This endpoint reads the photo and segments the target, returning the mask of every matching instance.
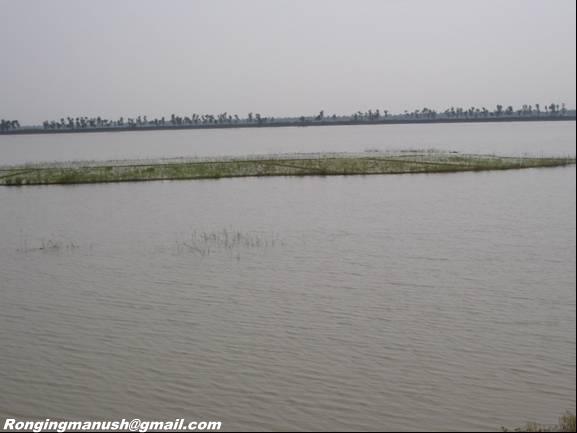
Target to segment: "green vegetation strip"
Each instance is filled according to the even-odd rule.
[[[519,158],[448,153],[426,152],[420,153],[354,155],[295,157],[286,156],[264,157],[252,159],[187,160],[173,162],[159,162],[151,163],[141,162],[129,164],[117,163],[89,164],[75,163],[68,165],[41,165],[0,168],[0,185],[12,186],[31,185],[91,183],[137,181],[192,179],[209,179],[256,176],[368,175],[375,174],[430,173],[496,170],[562,166],[576,163],[574,158]]]

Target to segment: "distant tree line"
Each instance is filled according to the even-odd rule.
[[[189,116],[180,116],[173,114],[168,118],[164,117],[150,119],[146,116],[139,115],[133,118],[127,118],[121,117],[115,120],[111,120],[100,117],[68,117],[50,121],[44,121],[42,125],[43,129],[69,129],[73,130],[77,129],[110,128],[135,128],[158,127],[165,127],[189,125],[207,125],[226,124],[255,123],[260,124],[274,122],[275,117],[264,117],[257,113],[249,113],[247,117],[242,119],[236,114],[232,115],[225,112],[217,115],[209,114],[198,114],[194,113]]]
[[[473,106],[466,108],[453,106],[441,111],[425,107],[411,111],[396,114],[392,114],[386,109],[370,109],[366,112],[358,111],[350,115],[326,115],[323,109],[317,115],[293,117],[278,119],[251,112],[244,117],[226,112],[215,115],[211,114],[199,114],[195,113],[183,116],[172,114],[167,118],[163,117],[150,119],[144,115],[128,118],[120,117],[114,120],[99,117],[68,117],[57,120],[47,120],[42,123],[42,128],[46,130],[75,130],[109,128],[152,128],[213,125],[260,125],[280,123],[310,124],[316,122],[324,123],[349,121],[356,122],[370,122],[392,120],[408,120],[423,119],[427,120],[496,118],[519,117],[566,116],[568,111],[564,104],[552,104],[540,106],[540,104],[526,105],[516,109],[512,106],[497,105],[494,109]],[[2,120],[0,122],[0,131],[8,131],[22,128],[17,120]]]
[[[562,116],[567,114],[567,110],[564,104],[555,104],[545,105],[542,111],[540,103],[533,105],[523,105],[520,109],[515,109],[511,105],[506,108],[502,105],[497,105],[494,110],[490,110],[485,107],[478,107],[472,106],[468,108],[458,107],[450,107],[441,112],[426,107],[410,111],[405,111],[402,114],[390,115],[388,110],[383,110],[382,112],[378,109],[365,112],[358,111],[349,117],[356,121],[371,121],[389,118],[402,119],[448,119],[457,118],[461,119],[474,118],[509,117],[513,117],[534,116],[539,117],[544,115],[553,116]],[[322,111],[314,120],[320,120],[324,116]]]
[[[20,128],[20,124],[18,120],[10,120],[0,119],[0,131],[6,131]]]

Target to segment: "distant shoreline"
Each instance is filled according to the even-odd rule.
[[[140,131],[220,129],[256,128],[295,127],[336,126],[379,125],[413,124],[466,123],[500,123],[509,122],[576,121],[576,114],[569,114],[561,116],[544,115],[540,116],[514,116],[466,118],[421,118],[401,119],[391,118],[368,120],[340,119],[310,120],[278,120],[259,123],[255,122],[193,124],[173,125],[164,125],[93,127],[66,129],[47,129],[40,127],[25,127],[4,131],[0,131],[0,135],[60,134],[106,132],[123,132]]]

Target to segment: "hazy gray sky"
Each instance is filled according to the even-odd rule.
[[[346,113],[373,108],[401,111],[425,106],[440,109],[450,106],[493,106],[498,103],[514,105],[555,102],[575,106],[576,45],[575,0],[510,0],[506,1],[418,0],[341,1],[333,0],[154,1],[0,0],[0,118],[15,118],[30,124],[69,115],[117,117],[141,114],[154,115],[229,112],[244,116],[251,111],[273,116],[312,114],[323,108],[327,113]]]

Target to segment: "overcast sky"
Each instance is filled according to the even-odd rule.
[[[244,116],[250,111],[274,116],[312,114],[322,109],[329,114],[377,108],[398,112],[422,107],[477,106],[514,105],[557,102],[575,107],[576,45],[575,0],[511,0],[507,1],[417,0],[340,1],[334,0],[152,1],[0,0],[0,118],[18,119],[25,124],[72,115],[115,117],[141,114],[154,115],[230,112]]]

